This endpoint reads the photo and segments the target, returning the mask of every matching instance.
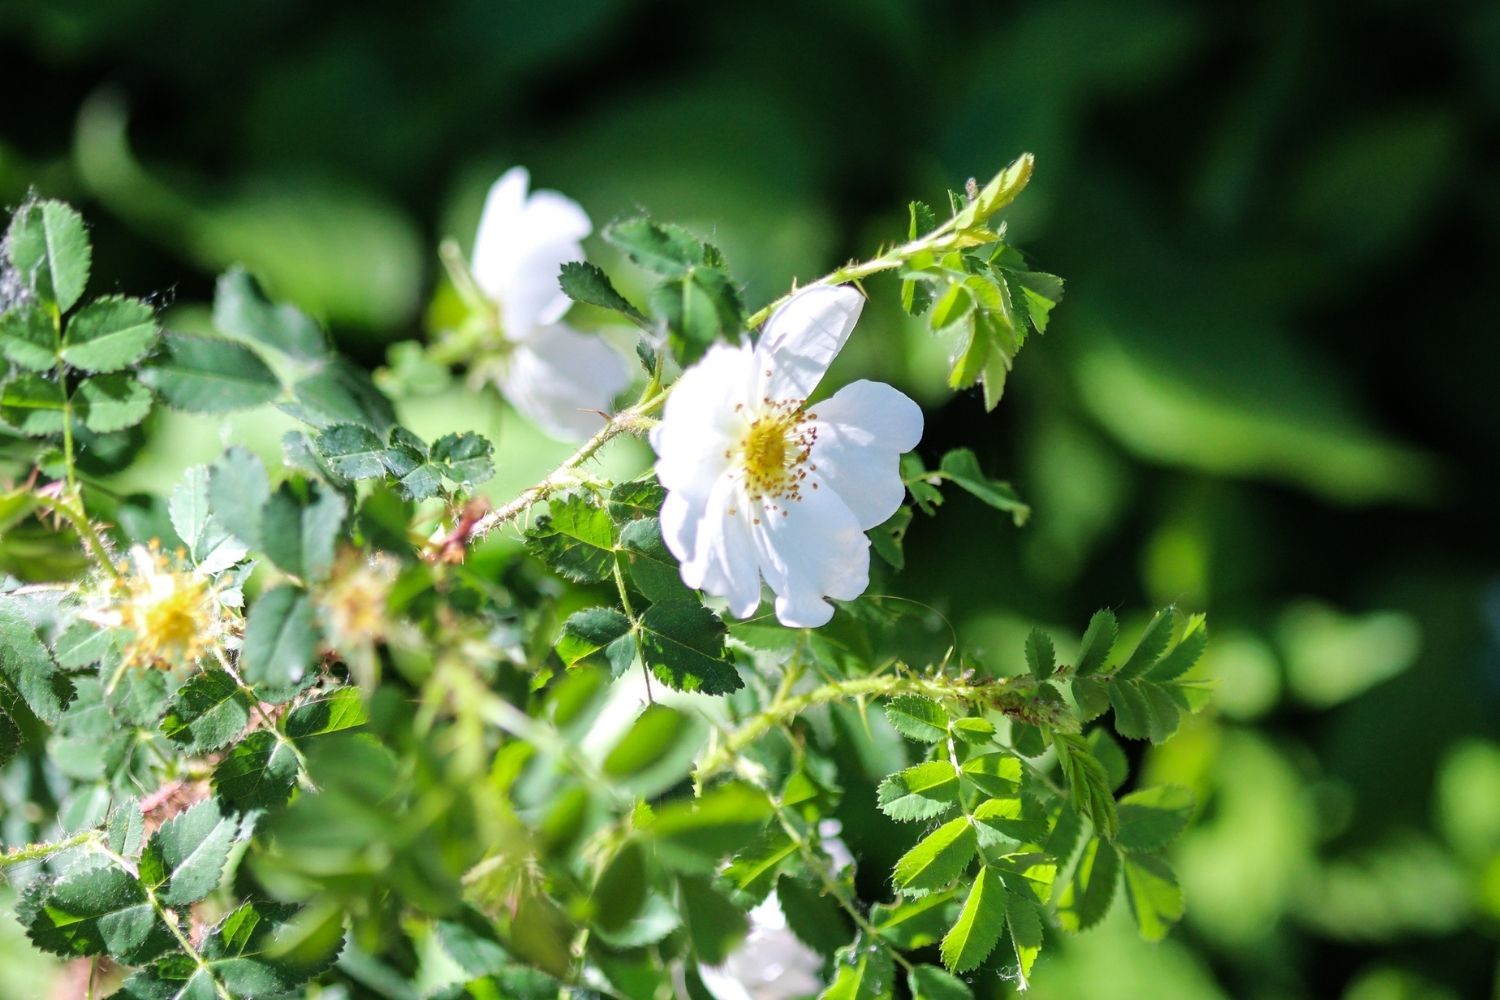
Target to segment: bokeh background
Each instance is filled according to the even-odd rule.
[[[182,325],[197,321],[219,269],[243,261],[278,293],[326,319],[345,350],[374,368],[396,343],[426,337],[445,309],[437,240],[470,241],[485,186],[512,163],[581,200],[598,223],[640,206],[719,241],[755,304],[905,231],[908,198],[933,200],[1031,150],[1037,178],[1010,214],[1012,240],[1070,285],[1049,333],[1027,345],[998,411],[941,388],[947,350],[899,315],[893,280],[871,282],[873,301],[839,370],[896,381],[928,407],[927,458],[967,443],[1035,507],[1023,530],[963,497],[913,527],[899,592],[935,604],[983,658],[1018,650],[1028,621],[1074,631],[1101,605],[1131,611],[1170,601],[1211,615],[1214,706],[1160,752],[1132,748],[1150,781],[1181,781],[1199,791],[1202,813],[1175,851],[1188,899],[1187,921],[1161,946],[1141,945],[1123,912],[1043,956],[1031,996],[1389,1000],[1496,997],[1500,930],[1500,497],[1500,299],[1500,4],[1455,2],[1261,3],[812,0],[714,4],[609,0],[196,4],[164,0],[6,0],[0,7],[0,202],[14,207],[30,189],[77,202],[95,227],[96,274],[130,294],[157,293]],[[467,426],[496,436],[503,458],[498,493],[524,482],[558,453],[495,402],[407,366],[387,380],[417,430]],[[216,454],[224,437],[203,421],[159,413],[145,427],[143,461],[117,480],[121,489],[165,489],[182,467]],[[44,973],[10,921],[0,924],[0,996],[31,997]],[[867,866],[871,897],[899,845],[877,827],[846,831]],[[260,413],[221,431],[273,451],[281,426]]]

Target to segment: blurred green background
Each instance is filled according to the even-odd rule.
[[[1037,154],[1037,178],[1010,215],[1012,240],[1070,285],[1050,333],[1026,347],[999,410],[986,417],[976,392],[949,399],[941,385],[947,350],[900,316],[893,280],[871,282],[872,304],[836,376],[871,375],[900,383],[927,405],[926,457],[972,444],[989,472],[1010,478],[1036,511],[1022,531],[963,497],[911,529],[908,572],[881,585],[937,606],[976,650],[1018,651],[1027,621],[1076,630],[1099,605],[1131,611],[1170,601],[1210,613],[1215,705],[1163,751],[1140,751],[1145,781],[1182,781],[1199,791],[1202,813],[1175,853],[1188,898],[1187,921],[1161,946],[1141,945],[1124,915],[1046,954],[1033,997],[1337,997],[1355,1000],[1500,996],[1500,572],[1497,268],[1500,264],[1500,6],[1493,3],[912,2],[853,0],[703,4],[619,0],[198,4],[158,0],[7,0],[0,8],[0,201],[14,207],[30,189],[76,201],[95,227],[97,289],[157,294],[186,325],[209,298],[217,270],[244,261],[272,288],[329,321],[345,350],[376,367],[394,342],[425,336],[442,236],[469,244],[486,184],[512,163],[581,200],[598,223],[640,206],[720,242],[754,304],[905,232],[905,202],[985,177],[1025,149]],[[403,411],[417,431],[469,426],[499,438],[502,493],[544,469],[558,451],[490,399],[455,388],[422,396],[405,379]],[[225,434],[274,450],[281,426],[261,413],[226,425],[159,412],[145,428],[145,460],[121,484],[163,491],[183,466],[216,455]],[[37,970],[12,921],[0,924],[0,996],[35,996]],[[847,830],[874,899],[898,845],[878,831]]]

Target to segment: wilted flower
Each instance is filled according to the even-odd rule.
[[[624,359],[598,336],[585,336],[560,323],[571,302],[558,283],[562,264],[584,259],[580,241],[592,231],[589,217],[577,203],[552,190],[528,193],[529,177],[524,167],[510,169],[492,186],[484,207],[470,264],[476,286],[493,305],[500,341],[498,355],[476,369],[481,376],[495,382],[504,396],[521,412],[555,437],[579,439],[598,430],[614,398],[631,380]]]
[[[367,554],[351,547],[341,551],[326,582],[319,590],[317,599],[327,644],[344,660],[360,683],[368,687],[376,681],[376,646],[386,638],[393,625],[387,611],[389,597],[401,567],[394,557],[382,552]]]
[[[182,554],[172,559],[154,542],[130,547],[128,558],[120,564],[120,574],[108,584],[103,608],[85,616],[98,625],[122,628],[131,636],[124,650],[122,666],[148,666],[179,668],[194,666],[206,656],[230,647],[239,619],[230,594],[221,592],[215,580],[198,569],[183,566]]]
[[[910,398],[886,384],[857,380],[810,410],[805,403],[848,337],[862,309],[863,297],[853,288],[818,285],[803,289],[772,315],[757,345],[715,346],[680,378],[650,439],[658,455],[655,471],[668,494],[660,516],[665,543],[680,561],[686,584],[727,599],[731,612],[745,618],[759,605],[761,578],[774,590],[776,615],[788,627],[814,627],[827,623],[834,610],[825,598],[852,600],[868,587],[869,542],[864,533],[894,515],[906,493],[899,471],[899,456],[916,445],[924,425],[920,409]]]

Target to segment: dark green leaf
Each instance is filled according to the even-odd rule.
[[[492,975],[500,971],[511,962],[511,958],[499,941],[488,918],[472,908],[463,907],[452,915],[434,922],[435,934],[443,950],[470,976]]]
[[[1143,675],[1157,664],[1172,638],[1175,615],[1173,608],[1166,608],[1156,613],[1146,627],[1130,656],[1114,675],[1118,679],[1132,679]]]
[[[737,334],[743,325],[743,311],[739,295],[726,273],[708,266],[694,266],[679,277],[670,278],[652,291],[650,302],[652,309],[667,324],[669,344],[678,360],[685,366],[697,361],[716,340]]]
[[[305,361],[320,359],[328,350],[326,339],[317,323],[290,304],[273,305],[266,297],[256,281],[242,268],[234,268],[220,276],[217,283],[213,311],[214,326],[226,336],[253,346],[271,348],[281,353]]]
[[[46,647],[29,621],[4,598],[0,596],[0,686],[10,688],[42,722],[56,723],[62,714],[66,681],[58,672]]]
[[[24,435],[38,437],[62,432],[67,403],[61,385],[56,381],[34,373],[22,373],[13,376],[0,387],[0,419]]]
[[[1113,845],[1096,837],[1089,840],[1078,860],[1069,882],[1064,886],[1058,901],[1058,920],[1065,929],[1076,932],[1090,929],[1105,916],[1114,897],[1120,878],[1120,855]]]
[[[894,975],[892,955],[882,942],[870,940],[862,933],[852,945],[840,951],[833,981],[818,1000],[886,1000],[893,996]]]
[[[1194,795],[1186,788],[1175,785],[1163,785],[1137,791],[1121,798],[1118,809],[1120,826],[1116,844],[1127,851],[1150,852],[1164,848],[1184,830],[1192,815],[1194,807]]]
[[[701,241],[679,226],[658,224],[643,216],[617,220],[604,228],[602,235],[607,242],[624,251],[636,264],[666,276],[681,276],[692,266],[705,263],[705,250]]]
[[[617,291],[606,274],[594,264],[583,261],[563,263],[559,278],[560,288],[575,301],[621,313],[639,324],[649,324],[647,318]]]
[[[320,430],[315,440],[317,449],[335,473],[350,480],[357,480],[381,477],[386,474],[385,454],[386,446],[379,436],[366,427],[358,424],[334,424]]]
[[[637,518],[658,516],[662,504],[665,498],[665,491],[653,476],[617,484],[611,490],[608,498],[607,507],[610,516],[620,524]]]
[[[139,880],[113,864],[101,867],[90,867],[66,872],[54,882],[37,887],[38,896],[20,907],[20,915],[30,940],[44,951],[67,957],[107,954],[125,964],[141,964],[167,951],[174,944],[169,930],[158,916]]]
[[[52,317],[45,309],[34,303],[25,303],[15,306],[0,315],[0,354],[22,368],[37,372],[51,372],[56,368],[60,349],[57,329]]]
[[[880,904],[873,908],[870,917],[880,935],[900,948],[911,950],[926,947],[939,941],[950,926],[950,911],[956,909],[955,896],[957,890],[948,890],[890,904]]]
[[[1129,853],[1123,858],[1124,882],[1129,903],[1142,937],[1149,941],[1157,941],[1165,937],[1172,924],[1182,917],[1184,910],[1183,896],[1175,876],[1165,861],[1158,856],[1150,854]]]
[[[476,433],[465,432],[457,434],[447,434],[437,439],[432,446],[430,456],[431,460],[446,478],[467,488],[488,481],[494,475],[493,446],[488,439]]]
[[[604,509],[593,504],[580,493],[551,499],[547,514],[541,516],[527,533],[526,548],[534,556],[542,560],[558,574],[576,582],[598,582],[610,577],[613,569],[616,538],[614,525]]]
[[[143,300],[119,296],[110,296],[94,300],[69,319],[60,354],[69,365],[91,372],[115,372],[137,363],[155,344],[159,335],[154,309]]]
[[[903,504],[889,519],[868,532],[874,551],[897,570],[904,569],[905,562],[903,545],[905,535],[914,516],[911,507]]]
[[[851,929],[846,915],[833,898],[821,886],[802,881],[784,873],[777,881],[776,893],[789,928],[797,938],[821,955],[829,956],[848,943]]]
[[[744,938],[749,928],[748,919],[743,911],[712,886],[707,877],[684,875],[678,879],[680,906],[686,931],[698,960],[704,964],[721,965]]]
[[[141,380],[155,390],[172,406],[192,412],[217,413],[249,408],[269,403],[281,393],[281,386],[274,373],[256,354],[241,345],[219,338],[168,331],[162,337],[163,350],[141,370]]]
[[[743,682],[728,656],[724,643],[725,627],[716,614],[695,601],[684,600],[656,603],[646,610],[640,621],[642,655],[647,665],[662,682],[675,689],[710,694],[725,694],[743,687]]]
[[[1029,516],[1030,508],[1021,500],[1008,483],[989,479],[982,473],[976,456],[969,448],[959,448],[945,454],[939,468],[951,481],[995,509],[1009,513],[1017,526],[1023,525]]]
[[[245,681],[256,688],[285,689],[300,682],[311,665],[318,637],[312,605],[305,592],[294,586],[282,585],[261,596],[250,609],[240,661]]]
[[[299,765],[290,746],[280,741],[275,734],[266,730],[256,730],[228,751],[215,769],[213,775],[213,787],[220,797],[235,809],[244,810],[273,807],[285,803],[297,776]]]
[[[1182,637],[1173,648],[1144,676],[1151,681],[1164,682],[1175,680],[1192,668],[1201,656],[1207,644],[1207,629],[1203,614],[1191,615],[1186,624]]]
[[[756,903],[763,900],[775,885],[781,873],[798,855],[798,846],[780,826],[771,826],[759,840],[737,854],[724,872],[724,877],[739,890]]]
[[[696,800],[676,800],[661,806],[650,829],[663,859],[677,867],[685,867],[694,870],[716,870],[718,861],[756,838],[765,827],[774,812],[766,794],[745,784],[730,782],[713,787]]]
[[[242,447],[230,447],[210,468],[208,495],[213,516],[223,528],[249,546],[257,547],[261,544],[263,513],[271,494],[267,473],[259,457]]]
[[[339,356],[330,356],[316,373],[297,382],[292,388],[293,400],[283,405],[283,409],[295,417],[317,428],[346,423],[362,425],[381,435],[387,435],[396,423],[394,410],[390,401],[375,385],[364,369]]]
[[[577,611],[564,622],[555,647],[565,664],[572,666],[604,649],[616,676],[628,666],[634,654],[633,640],[629,635],[631,627],[629,618],[615,608],[595,607]]]
[[[1110,610],[1100,610],[1094,614],[1083,637],[1075,673],[1081,677],[1098,672],[1104,665],[1113,647],[1117,634],[1117,623],[1115,615]]]
[[[1051,638],[1040,629],[1033,629],[1028,636],[1025,647],[1025,655],[1029,670],[1038,680],[1047,680],[1056,670],[1055,652]]]
[[[382,460],[394,481],[397,492],[405,499],[419,501],[438,494],[442,484],[442,472],[430,462],[430,449],[419,437],[399,425],[391,430],[388,446],[382,454]]]
[[[208,753],[224,746],[245,730],[250,720],[251,704],[232,677],[223,670],[212,668],[192,677],[179,688],[161,725],[163,733],[190,754]]]
[[[626,522],[620,530],[620,545],[628,563],[630,580],[637,590],[650,601],[693,600],[693,592],[683,583],[678,562],[667,548],[662,538],[658,519],[654,517],[642,517]]]
[[[938,967],[924,964],[913,967],[908,976],[908,984],[913,1000],[973,1000],[974,994],[967,984]]]
[[[142,855],[139,868],[141,881],[169,906],[184,906],[202,899],[217,886],[239,829],[238,817],[224,815],[216,801],[208,798],[170,819],[153,833]]]
[[[336,544],[347,508],[343,496],[329,488],[307,483],[308,496],[305,500],[289,481],[272,494],[263,511],[263,551],[274,563],[289,574],[308,581],[320,581],[332,567]]]

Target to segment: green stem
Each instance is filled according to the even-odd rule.
[[[850,698],[865,697],[885,697],[901,694],[916,694],[940,700],[960,701],[969,704],[990,702],[1008,686],[1008,678],[992,679],[978,685],[941,677],[927,677],[893,673],[834,681],[802,694],[777,700],[729,735],[720,746],[701,762],[693,778],[700,788],[706,779],[734,764],[745,750],[776,726],[783,725],[813,707]]]
[[[114,564],[102,539],[94,528],[83,507],[81,494],[74,488],[70,487],[70,495],[80,502],[76,510],[65,500],[38,494],[38,499],[72,526],[100,566],[117,579],[122,576],[120,569]],[[70,481],[72,467],[69,461]],[[65,442],[71,436],[65,434]]]
[[[0,854],[0,870],[16,864],[43,859],[67,850],[97,842],[99,832],[92,830],[79,833],[60,841],[34,843],[15,848]]]

